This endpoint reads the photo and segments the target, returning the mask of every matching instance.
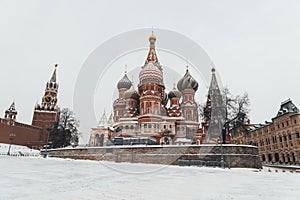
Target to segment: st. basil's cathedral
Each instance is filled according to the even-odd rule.
[[[174,86],[172,90],[167,93],[165,89],[162,66],[159,61],[155,48],[156,37],[152,34],[149,38],[150,45],[148,54],[145,62],[139,74],[139,82],[136,89],[128,77],[126,71],[124,75],[117,84],[118,93],[118,97],[113,104],[113,112],[107,121],[105,112],[103,115],[97,127],[92,129],[89,144],[91,146],[101,146],[106,145],[108,140],[118,137],[130,138],[143,137],[151,138],[156,140],[158,144],[191,144],[197,142],[202,142],[205,137],[204,133],[210,124],[207,119],[200,127],[198,111],[198,105],[195,100],[195,94],[198,89],[198,83],[189,72],[188,66],[186,66],[186,71],[184,75]],[[212,70],[212,83],[210,87],[218,87],[214,68]],[[208,98],[207,108],[210,104]]]

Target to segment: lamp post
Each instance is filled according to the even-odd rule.
[[[224,158],[223,145],[224,137],[223,139],[224,135],[224,131],[226,134],[226,130],[223,126],[222,130],[222,134],[221,149],[221,168],[224,169],[225,168],[224,163]]]
[[[14,139],[16,135],[14,133],[10,133],[12,134],[9,134],[9,138],[10,142],[9,148],[7,154],[8,155],[10,155],[11,146]]]

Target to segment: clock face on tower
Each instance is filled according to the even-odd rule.
[[[49,103],[52,101],[52,96],[48,95],[46,96],[44,96],[44,102]]]

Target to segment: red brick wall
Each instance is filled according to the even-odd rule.
[[[32,123],[33,126],[41,127],[42,129],[42,135],[41,140],[45,143],[46,143],[47,137],[48,134],[47,129],[49,126],[54,124],[54,123],[58,122],[59,114],[59,112],[55,111],[34,111],[34,113]]]
[[[12,143],[15,144],[27,146],[31,148],[38,148],[42,146],[43,144],[41,140],[42,130],[42,128],[29,125],[17,122],[14,123],[14,125],[8,125],[6,120],[0,118],[0,143],[10,143],[9,136],[12,133],[16,135]]]

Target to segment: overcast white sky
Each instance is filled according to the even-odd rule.
[[[31,123],[34,104],[41,101],[46,82],[50,77],[55,63],[59,64],[58,73],[59,87],[59,106],[72,108],[74,84],[82,65],[92,51],[105,41],[118,34],[135,29],[153,27],[172,30],[187,36],[199,44],[207,53],[215,65],[221,77],[223,85],[227,85],[235,95],[248,92],[251,102],[251,111],[250,115],[252,122],[261,123],[274,117],[282,101],[291,98],[295,104],[300,106],[299,83],[298,85],[300,60],[299,52],[300,42],[300,1],[265,1],[261,0],[237,1],[178,1],[130,1],[59,1],[24,1],[0,0],[0,7],[0,79],[1,83],[0,116],[3,116],[5,110],[14,99],[19,113],[17,117],[19,121]],[[198,94],[203,96],[207,92],[205,86],[200,87]],[[100,105],[95,107],[100,116],[105,106]],[[124,67],[120,66],[120,78]],[[201,98],[198,102],[205,102]],[[145,35],[146,41],[149,35]]]

